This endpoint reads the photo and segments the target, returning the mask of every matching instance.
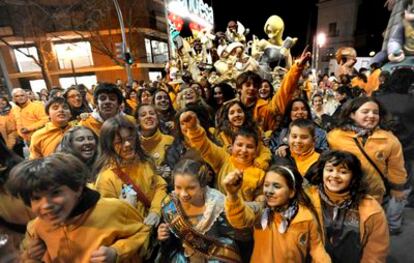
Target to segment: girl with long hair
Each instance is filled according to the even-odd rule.
[[[308,189],[315,206],[318,210],[323,229],[326,250],[334,262],[386,262],[389,246],[389,236],[387,222],[384,212],[381,206],[373,197],[366,194],[366,188],[362,181],[363,175],[360,162],[356,156],[348,152],[340,151],[329,151],[322,154],[319,160],[308,172],[306,176],[315,186]]]
[[[265,197],[262,202],[246,203],[240,198],[239,191],[244,180],[242,171],[238,170],[229,173],[222,182],[226,191],[225,211],[226,216],[232,226],[238,228],[253,227],[254,247],[251,262],[269,263],[280,262],[314,262],[327,263],[331,262],[329,255],[325,251],[322,240],[322,236],[316,210],[302,188],[303,177],[292,167],[274,165],[268,170],[265,177],[263,188]]]
[[[166,194],[166,184],[164,180],[154,172],[154,166],[140,145],[139,137],[135,125],[123,116],[119,115],[106,120],[101,129],[101,139],[99,143],[100,151],[100,155],[96,164],[100,172],[97,177],[95,187],[100,193],[102,197],[106,197],[124,199],[137,209],[145,224],[152,226],[158,225],[160,219],[161,203]]]

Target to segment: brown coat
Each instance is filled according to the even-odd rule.
[[[360,263],[378,263],[385,262],[389,251],[389,234],[388,225],[384,211],[380,204],[371,196],[366,196],[361,201],[358,208],[359,209],[360,223],[360,234],[362,251],[362,255]],[[311,187],[306,190],[317,210],[320,221],[323,225],[321,203],[318,191],[316,187]]]

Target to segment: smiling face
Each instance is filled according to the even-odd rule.
[[[379,107],[377,103],[370,101],[365,103],[360,107],[353,113],[351,113],[351,119],[353,119],[356,124],[361,127],[367,129],[373,129],[377,127],[379,123],[380,119],[379,111]]]
[[[228,111],[228,119],[231,125],[238,128],[242,126],[245,120],[245,114],[243,110],[240,106],[238,103],[231,105]]]
[[[248,81],[244,83],[243,82],[241,89],[241,100],[244,105],[249,106],[253,103],[256,102],[257,98],[258,91],[256,87],[254,86],[252,81]]]
[[[182,98],[184,99],[185,103],[186,104],[193,103],[197,102],[197,93],[194,88],[190,87],[185,89],[182,91]]]
[[[263,189],[264,194],[266,198],[267,205],[270,207],[285,207],[289,205],[290,199],[294,197],[295,191],[289,188],[285,178],[277,172],[269,171],[265,177]]]
[[[169,96],[166,92],[162,91],[158,92],[155,95],[154,101],[156,109],[160,111],[166,111],[170,109],[170,105]]]
[[[145,91],[142,92],[141,97],[141,103],[144,104],[152,104],[153,98],[153,97],[150,92],[145,90]]]
[[[82,192],[82,186],[79,190],[75,191],[65,185],[57,187],[52,187],[46,191],[39,192],[37,193],[33,193],[31,199],[31,208],[34,214],[38,216],[42,220],[46,222],[51,225],[58,226],[65,222],[78,202],[80,196]]]
[[[256,156],[257,147],[255,139],[253,137],[249,137],[240,135],[237,135],[232,145],[232,155],[237,161],[246,165],[251,165],[253,162]]]
[[[185,174],[174,174],[174,193],[179,197],[180,202],[187,203],[194,205],[200,204],[204,199],[204,188],[201,187],[196,177],[191,175]]]
[[[100,94],[99,94],[97,99],[98,105],[98,111],[102,118],[105,120],[115,116],[118,113],[119,109],[119,104],[117,95],[114,93],[102,93]]]
[[[264,83],[263,81],[259,90],[259,97],[262,99],[268,99],[271,93],[271,87],[268,82],[264,81]]]
[[[296,120],[297,119],[308,119],[309,115],[309,114],[306,107],[302,101],[296,101],[292,104],[292,108],[290,116],[292,121]]]
[[[335,193],[344,193],[350,191],[350,186],[352,178],[353,177],[352,172],[349,168],[342,164],[337,164],[336,166],[331,162],[327,161],[325,165],[323,171],[323,179],[324,187],[329,191]]]
[[[49,108],[49,115],[51,122],[60,127],[66,126],[69,121],[71,117],[71,113],[69,107],[66,103],[53,103]]]
[[[74,89],[72,90],[70,90],[67,95],[67,101],[70,106],[74,108],[80,108],[82,105],[82,98],[81,94],[78,90]]]
[[[96,145],[97,143],[93,134],[90,130],[84,129],[80,129],[82,130],[78,130],[73,133],[72,145],[73,149],[82,159],[85,162],[91,159],[95,155],[96,151]]]
[[[288,142],[289,140],[289,148],[292,152],[293,153],[300,155],[307,153],[314,147],[314,139],[309,131],[309,129],[296,126],[292,126],[290,130],[289,137]]]
[[[312,99],[312,104],[315,109],[321,109],[323,104],[323,100],[321,96],[314,96],[313,101]]]
[[[141,131],[146,132],[153,132],[157,129],[158,125],[158,120],[155,108],[150,105],[144,105],[146,106],[141,106],[138,112],[138,121],[140,128]]]
[[[136,155],[135,150],[136,140],[137,140],[136,136],[133,131],[130,130],[126,128],[121,128],[118,134],[116,134],[113,142],[113,146],[115,150],[115,151],[123,160],[128,161],[134,160]]]

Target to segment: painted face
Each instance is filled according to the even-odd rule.
[[[257,99],[257,94],[258,92],[256,87],[254,87],[253,82],[249,81],[246,82],[242,84],[241,93],[241,100],[243,103],[244,104],[248,104],[256,101]]]
[[[165,111],[169,109],[170,108],[170,104],[168,96],[169,96],[167,93],[163,92],[157,92],[155,95],[155,101],[154,99],[156,109],[161,111]]]
[[[262,82],[261,86],[259,90],[259,97],[262,99],[268,99],[271,93],[271,89],[270,85],[266,82]]]
[[[138,122],[142,131],[154,131],[157,129],[158,125],[158,120],[156,112],[154,108],[155,107],[149,106],[151,105],[148,105],[140,107],[138,114]]]
[[[62,104],[58,103],[54,103],[50,106],[49,111],[49,115],[51,122],[58,125],[59,126],[66,126],[71,117],[71,113],[69,107],[66,103]]]
[[[141,93],[141,103],[144,104],[152,104],[153,97],[150,92],[146,91],[143,91],[142,95]]]
[[[197,95],[196,91],[193,88],[189,87],[191,88],[186,88],[183,92],[183,99],[184,99],[186,104],[193,103],[195,103],[197,100]]]
[[[215,100],[217,105],[222,105],[224,101],[223,94],[221,88],[217,86],[217,87],[214,88],[214,92],[213,96]]]
[[[379,109],[378,105],[374,102],[369,101],[365,103],[353,113],[351,113],[351,119],[353,119],[356,124],[361,127],[367,129],[373,129],[378,126],[380,120]]]
[[[309,115],[309,114],[304,103],[300,101],[297,101],[292,104],[291,116],[290,116],[292,121],[296,120],[297,119],[308,119]]]
[[[24,105],[28,100],[28,96],[25,91],[19,90],[14,93],[13,98],[14,102],[19,105]]]
[[[74,108],[80,108],[82,105],[82,100],[81,93],[79,91],[75,90],[72,90],[68,92],[67,97],[67,101],[70,106]]]
[[[115,150],[115,151],[123,160],[130,161],[134,159],[135,158],[135,154],[136,136],[133,131],[130,130],[126,128],[121,128],[118,134],[116,134],[113,142],[113,146]]]
[[[342,164],[335,165],[334,167],[333,163],[328,161],[325,165],[323,171],[323,180],[325,188],[331,192],[336,193],[343,193],[349,191],[350,184],[352,179],[352,171],[347,167]]]
[[[95,155],[96,151],[96,145],[97,143],[94,136],[92,132],[86,129],[82,129],[74,132],[72,141],[72,145],[73,149],[83,160],[83,161],[87,161],[89,160]]]
[[[284,207],[288,205],[291,198],[293,198],[295,194],[295,191],[289,188],[287,184],[286,180],[283,176],[278,173],[270,171],[266,174],[264,182],[264,186],[263,191],[266,198],[267,205],[270,207]]]
[[[37,193],[33,193],[31,200],[31,208],[34,214],[35,214],[42,220],[49,224],[57,226],[65,222],[68,218],[78,201],[82,191],[82,187],[78,191],[74,191],[65,185],[57,187],[52,187],[46,191],[39,192]]]
[[[120,104],[119,106],[117,95],[113,93],[102,93],[98,95],[98,100],[97,98],[98,104],[98,110],[102,118],[105,120],[115,116],[118,113]]]
[[[240,135],[237,135],[232,145],[232,156],[239,162],[248,165],[252,164],[256,156],[257,146],[254,138],[252,137],[248,137]]]
[[[309,152],[314,146],[314,139],[307,128],[301,128],[296,126],[292,126],[290,130],[289,137],[289,147],[292,152],[298,155],[301,155]]]
[[[235,127],[241,127],[243,124],[245,120],[245,114],[242,108],[238,104],[234,104],[229,108],[228,115],[228,119],[231,125]]]
[[[178,196],[180,201],[184,203],[197,204],[201,204],[199,203],[203,201],[204,190],[200,185],[200,184],[195,176],[193,176],[186,174],[178,174],[174,175],[174,191],[177,196]]]

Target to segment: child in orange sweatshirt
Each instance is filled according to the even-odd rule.
[[[142,224],[142,220],[136,210],[122,200],[100,198],[99,193],[84,186],[89,175],[88,170],[82,162],[72,155],[57,153],[45,158],[25,161],[14,167],[10,174],[6,187],[14,196],[22,199],[26,205],[30,207],[37,216],[28,226],[25,240],[23,242],[22,262],[72,262],[76,263],[97,262],[141,262],[138,252],[144,247],[149,235],[149,228]]]

